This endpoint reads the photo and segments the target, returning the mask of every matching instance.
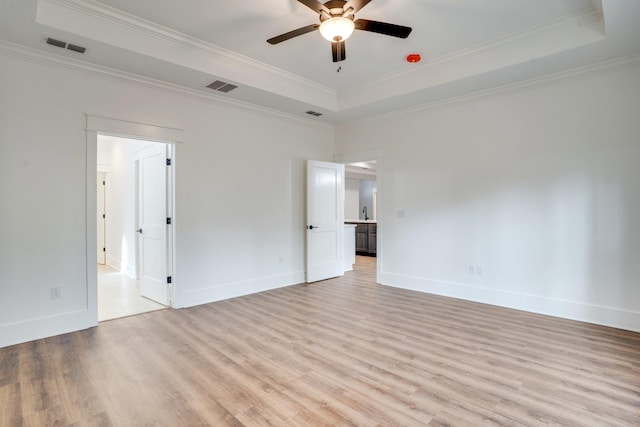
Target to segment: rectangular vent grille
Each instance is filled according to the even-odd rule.
[[[56,39],[50,38],[46,38],[46,43],[50,45],[62,48],[66,48],[67,43]]]
[[[67,49],[70,50],[80,53],[85,53],[86,49],[85,47],[80,46],[69,43],[67,46]]]
[[[230,92],[230,91],[235,89],[239,86],[236,85],[218,80],[217,80],[212,83],[206,86],[209,88],[218,91],[226,93]]]
[[[319,113],[314,111],[308,110],[310,111],[306,111],[306,114],[312,115],[317,117],[322,116],[322,113]]]
[[[69,43],[49,37],[44,37],[44,40],[47,44],[64,49],[70,50],[79,53],[83,54],[86,52],[86,48],[81,46]]]

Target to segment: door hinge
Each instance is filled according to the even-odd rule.
[[[172,223],[172,219],[171,217],[167,217],[166,222],[167,225],[171,225]]]
[[[167,276],[167,283],[170,284],[172,283],[172,278],[171,276]]]
[[[171,162],[172,163],[170,158],[167,158],[166,160],[166,164],[167,166],[171,166]]]
[[[106,185],[106,181],[103,180],[102,183],[103,187],[104,186]]]
[[[102,218],[105,219],[106,217],[105,213],[104,215],[103,213]]]
[[[106,248],[104,246],[103,248],[103,252],[106,252]]]

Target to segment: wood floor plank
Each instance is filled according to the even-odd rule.
[[[287,426],[428,426],[534,425],[623,426],[640,425],[640,334],[600,326],[377,285],[375,281],[375,258],[359,257],[354,270],[342,277],[312,284],[303,284],[182,310],[164,310],[107,322],[93,329],[0,349],[0,426],[128,426],[132,425]]]
[[[20,384],[18,382],[11,384],[7,384],[1,387],[0,388],[0,402],[1,406],[0,415],[0,426],[6,426],[21,425],[23,422],[21,402],[21,395]]]

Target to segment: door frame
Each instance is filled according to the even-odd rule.
[[[168,268],[172,278],[171,291],[172,297],[171,301],[172,307],[175,303],[176,288],[180,285],[175,269],[176,250],[175,241],[176,224],[175,217],[175,159],[178,145],[183,142],[183,131],[179,129],[86,114],[86,248],[87,313],[89,326],[98,326],[97,275],[97,238],[96,234],[97,224],[96,218],[97,212],[97,191],[95,183],[97,174],[97,154],[98,134],[170,144],[171,150],[172,164],[169,173],[168,191],[170,196],[170,214],[173,220],[169,235],[168,248]]]
[[[106,214],[106,201],[107,197],[106,186],[107,173],[102,171],[98,170],[96,175],[97,175],[97,187],[100,185],[99,182],[101,179],[102,183],[102,195],[103,199],[102,203],[103,211],[103,215],[107,215]],[[107,262],[106,243],[107,239],[106,218],[103,216],[104,221],[103,222],[102,234],[103,246],[103,251],[104,263],[99,263],[106,266]],[[95,189],[98,195],[98,188]],[[96,216],[96,223],[98,220],[97,215]],[[97,209],[96,205],[96,213],[98,215]],[[95,248],[99,251],[99,247]],[[95,255],[99,258],[98,254]]]
[[[365,150],[339,154],[334,155],[334,162],[346,164],[376,160],[377,164],[376,183],[377,190],[376,201],[376,219],[377,223],[376,248],[376,282],[380,284],[380,280],[382,273],[382,268],[384,256],[384,217],[383,213],[384,195],[382,183],[382,170],[381,165],[383,162],[382,150]]]

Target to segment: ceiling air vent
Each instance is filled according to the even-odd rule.
[[[62,48],[66,48],[67,43],[59,40],[48,37],[46,38],[45,39],[46,43],[50,45]]]
[[[86,49],[85,47],[80,46],[69,43],[67,46],[67,49],[70,50],[77,52],[82,54],[85,53]]]
[[[226,93],[230,92],[230,91],[235,89],[239,86],[236,85],[218,80],[217,80],[212,83],[206,86],[209,88],[218,91]]]
[[[86,52],[86,48],[81,46],[69,43],[49,37],[44,36],[43,39],[45,43],[53,46],[83,54]]]
[[[317,117],[322,116],[322,113],[317,112],[309,110],[310,111],[306,111],[306,114],[312,115]]]

